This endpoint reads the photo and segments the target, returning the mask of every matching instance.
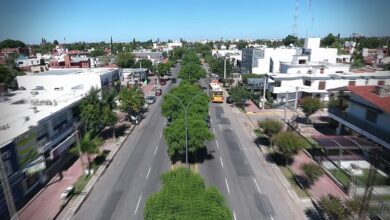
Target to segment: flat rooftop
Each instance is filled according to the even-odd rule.
[[[100,74],[111,71],[115,70],[117,68],[85,68],[87,69],[79,68],[68,68],[64,69],[50,69],[47,71],[34,74],[33,75],[41,76],[54,75],[73,75],[87,73],[91,74],[92,73]]]

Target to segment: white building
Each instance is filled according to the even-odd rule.
[[[122,72],[117,68],[103,68],[83,69],[77,68],[75,69],[69,68],[65,69],[52,69],[48,71],[31,75],[27,75],[17,76],[17,79],[19,87],[28,90],[32,90],[38,88],[42,88],[49,91],[57,90],[61,90],[72,91],[75,87],[80,88],[81,87],[87,89],[94,87],[97,89],[101,89],[103,87],[108,85],[113,82],[122,78]]]
[[[390,71],[381,71],[356,73],[350,72],[348,65],[336,64],[323,64],[319,63],[316,65],[310,65],[310,67],[302,68],[291,65],[291,68],[287,68],[287,73],[271,74],[269,76],[269,83],[268,88],[276,102],[295,100],[295,94],[298,93],[298,97],[306,97],[308,96],[321,98],[322,101],[329,101],[329,95],[327,90],[344,86],[361,85],[390,85]]]
[[[78,107],[81,101],[87,94],[92,87],[99,89],[120,78],[119,68],[101,68],[99,69],[72,69],[50,70],[46,72],[30,75],[18,76],[17,80],[21,90],[5,93],[1,92],[0,103],[0,148],[2,155],[6,154],[4,162],[14,193],[19,194],[18,198],[22,198],[41,183],[45,183],[47,179],[55,175],[57,164],[67,155],[67,151],[75,140],[75,130],[74,125],[79,119],[79,112]]]
[[[227,57],[232,63],[234,60],[234,65],[237,65],[237,61],[241,62],[242,58],[242,51],[240,50],[230,50],[214,49],[210,52],[212,52],[212,56],[219,58],[220,57]]]

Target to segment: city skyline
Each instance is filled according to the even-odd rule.
[[[323,37],[330,33],[346,37],[354,33],[358,33],[368,36],[383,36],[390,35],[386,22],[390,20],[390,16],[386,11],[390,3],[384,0],[378,0],[373,3],[365,0],[351,1],[353,0],[320,2],[315,0],[287,0],[274,2],[266,1],[247,1],[238,3],[234,1],[187,1],[186,5],[178,1],[172,1],[162,4],[158,1],[137,2],[117,1],[95,4],[91,1],[78,2],[73,0],[64,2],[50,2],[44,0],[37,2],[4,1],[0,10],[0,40],[9,39],[18,39],[30,44],[37,44],[43,38],[51,42],[56,39],[61,43],[68,43],[81,41],[92,42],[109,41],[111,35],[115,42],[130,42],[133,38],[143,41],[151,39],[172,40],[182,38],[186,40],[217,39],[260,39],[280,39],[293,33],[294,15],[296,11],[296,2],[298,2],[297,36],[301,38],[308,37]]]

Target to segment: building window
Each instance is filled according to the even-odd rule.
[[[300,64],[305,64],[306,62],[306,60],[302,59],[301,59],[297,62]]]
[[[304,80],[304,85],[307,86],[311,86],[311,81],[309,80]]]
[[[348,86],[355,86],[356,85],[356,81],[353,80],[348,82]]]
[[[369,79],[366,79],[365,81],[365,85],[368,85],[369,83]]]
[[[280,87],[281,85],[281,81],[275,81],[274,87]]]
[[[324,72],[324,68],[320,68],[320,74],[323,74]]]
[[[321,90],[325,90],[326,86],[326,81],[321,81],[320,80],[318,89]]]
[[[377,82],[377,85],[380,86],[384,86],[385,85],[385,81],[381,80]]]

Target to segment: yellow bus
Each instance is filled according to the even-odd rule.
[[[224,98],[223,97],[223,91],[220,86],[218,82],[218,80],[212,80],[210,84],[210,96],[211,102],[216,103],[223,103]]]

